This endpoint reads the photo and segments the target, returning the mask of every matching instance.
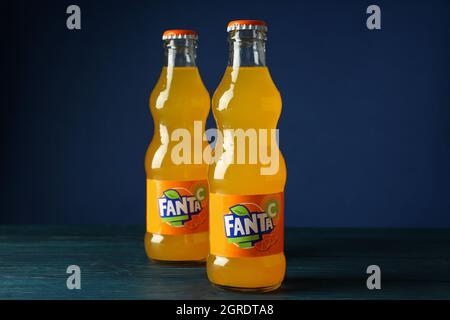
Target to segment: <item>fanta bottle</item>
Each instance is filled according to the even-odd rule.
[[[213,97],[212,106],[218,130],[222,139],[215,149],[218,160],[209,167],[210,207],[210,253],[207,260],[207,271],[209,279],[213,284],[226,288],[245,291],[271,291],[277,289],[281,284],[285,274],[284,237],[284,189],[286,177],[286,169],[284,160],[278,148],[276,127],[281,112],[282,100],[266,65],[265,48],[267,26],[263,21],[247,20],[237,20],[229,23],[227,28],[230,47],[229,63],[222,80]]]
[[[196,57],[197,35],[193,30],[167,30],[163,35],[165,62],[158,81],[150,96],[150,109],[154,123],[154,135],[146,153],[145,162],[147,181],[147,232],[145,238],[145,247],[147,254],[152,260],[170,262],[201,262],[206,260],[209,245],[208,240],[208,200],[207,165],[201,159],[202,150],[208,145],[200,139],[200,146],[195,145],[194,137],[196,129],[201,138],[204,132],[206,119],[210,109],[210,97],[203,83],[195,63]]]

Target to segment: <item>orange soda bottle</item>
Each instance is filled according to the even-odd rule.
[[[237,20],[229,23],[227,28],[230,47],[229,63],[222,80],[215,92],[212,102],[213,112],[222,141],[215,149],[219,149],[217,161],[210,165],[208,178],[210,191],[210,253],[207,260],[207,272],[209,280],[214,284],[221,287],[243,291],[256,291],[263,292],[275,290],[281,285],[285,274],[284,237],[284,189],[286,178],[286,166],[274,136],[282,105],[281,97],[266,66],[265,49],[267,26],[263,21],[251,20]],[[261,154],[268,154],[272,150],[271,157],[276,163],[269,163]],[[241,140],[238,133],[245,135]],[[251,143],[257,137],[256,145]]]
[[[145,157],[145,166],[147,181],[147,232],[145,238],[145,247],[148,257],[155,261],[176,262],[205,262],[208,252],[208,226],[209,196],[207,178],[208,165],[201,161],[197,161],[201,149],[207,147],[207,141],[199,148],[195,148],[191,142],[196,129],[203,135],[210,106],[210,98],[201,78],[195,62],[196,56],[197,34],[190,30],[167,30],[163,35],[165,54],[165,62],[158,81],[151,94],[149,104],[154,123],[154,134]],[[182,152],[176,149],[183,134],[188,134],[191,141],[187,141],[188,147]],[[200,124],[199,128],[195,128],[195,124]]]

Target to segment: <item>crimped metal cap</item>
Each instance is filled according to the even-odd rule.
[[[264,21],[258,20],[234,20],[230,22],[229,23],[227,27],[227,32],[233,31],[236,30],[256,30],[267,31],[267,25]]]
[[[175,29],[173,30],[167,30],[163,33],[162,38],[163,40],[180,39],[192,39],[196,40],[198,39],[198,35],[195,31],[191,30],[185,30]]]

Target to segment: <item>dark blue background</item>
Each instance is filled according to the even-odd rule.
[[[269,23],[268,62],[272,75],[283,96],[284,108],[279,124],[281,147],[287,161],[286,218],[287,226],[363,226],[436,227],[450,226],[450,129],[449,104],[450,45],[449,1],[375,1],[382,8],[382,31],[368,31],[365,25],[367,7],[373,1],[207,1],[16,1],[3,8],[2,48],[1,165],[0,223],[98,223],[145,224],[145,190],[144,155],[152,134],[152,122],[148,107],[149,94],[158,77],[162,63],[161,32],[169,28],[193,28],[200,33],[198,64],[205,83],[211,94],[220,80],[226,65],[228,51],[225,28],[228,20],[243,18],[263,19]],[[66,30],[66,6],[77,3],[82,9],[82,31]]]

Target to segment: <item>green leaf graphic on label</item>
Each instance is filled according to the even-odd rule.
[[[233,243],[241,243],[255,241],[260,240],[260,237],[257,233],[256,235],[242,236],[243,237],[228,238],[228,242]]]
[[[241,205],[237,205],[232,207],[231,206],[230,211],[233,213],[239,216],[249,216],[249,211],[245,206]]]
[[[254,246],[253,247],[252,242],[242,242],[237,244],[240,246],[238,247],[243,248],[253,248]]]
[[[189,220],[189,216],[187,215],[183,215],[179,216],[171,217],[165,217],[161,219],[166,222],[179,221]]]
[[[179,199],[181,198],[178,192],[172,189],[170,189],[166,191],[165,190],[164,194],[167,198],[172,200]]]

